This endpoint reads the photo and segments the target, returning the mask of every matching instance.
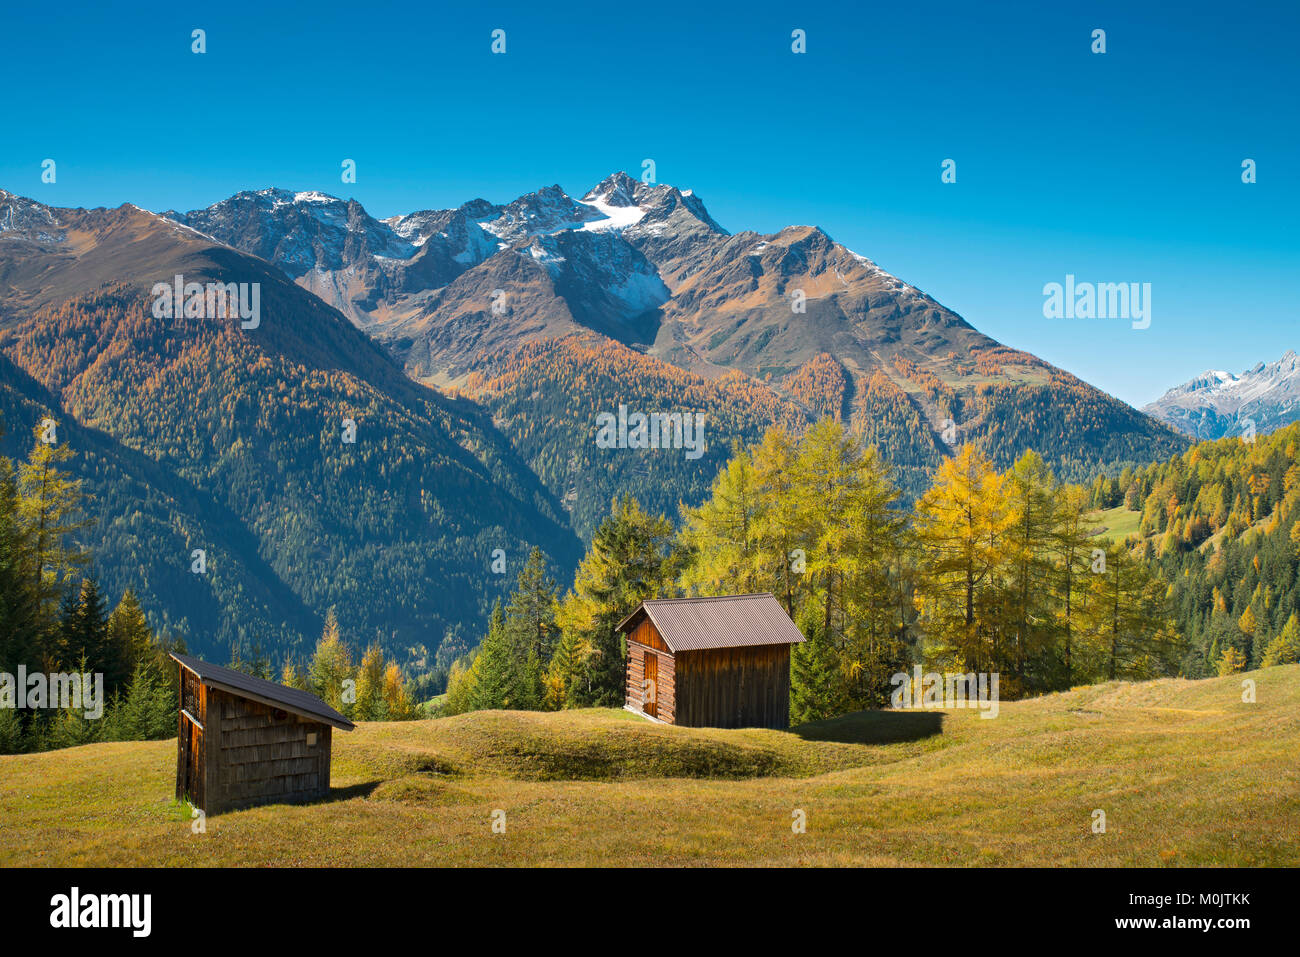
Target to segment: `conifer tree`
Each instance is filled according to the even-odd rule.
[[[468,702],[471,710],[505,709],[518,710],[532,710],[540,708],[543,696],[540,664],[534,654],[517,643],[507,625],[503,608],[499,600],[495,605],[490,619],[488,632],[482,642],[469,674]]]
[[[344,682],[354,678],[354,668],[350,652],[342,637],[334,608],[329,608],[322,633],[308,669],[308,678],[310,689],[332,707],[346,715],[351,715],[355,701],[344,701]]]
[[[58,445],[43,441],[43,428],[39,423],[34,429],[35,443],[27,461],[21,464],[18,474],[18,512],[20,524],[27,541],[28,561],[27,575],[32,586],[39,614],[52,615],[65,577],[85,565],[89,555],[72,540],[75,534],[88,526],[89,522],[80,516],[81,482],[73,479],[61,468],[74,454],[66,444]]]
[[[16,709],[10,708],[0,708],[0,754],[16,754],[21,752],[25,749],[26,743],[23,724]]]
[[[155,647],[153,635],[133,589],[128,586],[108,620],[108,642],[113,654],[131,663],[128,673],[133,670],[134,664],[150,655]]]
[[[748,452],[736,448],[713,482],[711,495],[698,508],[685,510],[680,545],[690,556],[690,561],[683,573],[682,584],[690,592],[707,595],[729,592],[745,593],[765,590],[771,585],[763,571],[759,547],[760,503],[754,464]]]
[[[596,530],[589,550],[578,569],[573,586],[561,604],[556,620],[563,631],[575,634],[579,645],[588,645],[591,676],[588,686],[567,688],[570,706],[618,706],[625,698],[625,651],[622,637],[615,628],[645,598],[664,597],[672,593],[677,557],[673,547],[673,527],[665,517],[648,515],[629,495],[614,501],[610,514]]]
[[[1051,546],[1058,527],[1055,479],[1041,457],[1030,449],[1024,453],[1007,474],[1004,487],[1010,511],[1007,539],[1009,566],[1008,596],[1009,628],[1016,682],[1013,692],[1043,687],[1041,667],[1032,679],[1026,675],[1027,660],[1042,656],[1050,650],[1052,643],[1051,629],[1053,622],[1050,591],[1046,587],[1052,572]]]
[[[382,695],[386,720],[395,721],[411,720],[419,717],[419,709],[409,694],[407,684],[400,668],[396,662],[390,662],[385,669]]]
[[[356,701],[353,715],[355,719],[370,721],[387,720],[384,698],[384,685],[385,661],[382,649],[377,645],[371,645],[363,655],[356,677]]]
[[[1300,624],[1296,613],[1292,613],[1281,631],[1270,643],[1264,653],[1261,664],[1264,668],[1279,665],[1300,663]]]
[[[1234,647],[1229,646],[1224,651],[1218,663],[1218,674],[1222,677],[1245,671],[1247,661],[1244,654]]]
[[[808,515],[797,484],[799,446],[794,436],[782,425],[768,430],[752,452],[759,505],[755,517],[759,561],[766,578],[774,578],[769,588],[782,603],[788,615],[794,620],[809,593],[809,582],[806,572],[806,551],[811,538]],[[805,565],[801,571],[796,556],[801,548],[805,554]]]
[[[68,591],[61,606],[57,662],[60,669],[70,669],[78,662],[85,662],[92,671],[104,673],[106,687],[114,690],[126,680],[121,672],[130,668],[131,663],[118,660],[116,655],[111,656],[108,644],[108,624],[104,602],[95,580],[89,577],[82,580],[77,591]]]
[[[307,670],[294,659],[287,659],[281,671],[279,682],[287,687],[305,691],[310,690],[309,680]]]
[[[1081,486],[1073,485],[1062,489],[1057,500],[1057,514],[1049,542],[1058,561],[1053,576],[1056,585],[1052,590],[1057,624],[1056,633],[1060,636],[1063,677],[1060,687],[1068,689],[1074,685],[1076,674],[1074,657],[1078,621],[1087,617],[1087,600],[1086,578],[1091,566],[1091,527],[1088,521],[1086,492]]]
[[[125,695],[118,695],[108,715],[106,735],[109,740],[150,740],[174,736],[176,732],[177,693],[162,678],[152,660],[142,660],[135,667]]]
[[[518,577],[517,585],[505,609],[505,626],[523,655],[531,654],[539,661],[549,661],[554,651],[557,638],[555,619],[557,596],[557,586],[547,572],[545,558],[540,548],[533,547]]]
[[[559,710],[571,706],[574,702],[591,699],[592,693],[592,682],[595,676],[592,666],[595,651],[575,628],[562,632],[544,677],[544,707],[549,710]]]
[[[807,640],[791,648],[790,723],[794,726],[835,716],[848,709],[848,696],[838,652],[823,626],[814,602],[809,604],[809,613],[800,618],[800,626]]]
[[[19,522],[18,489],[12,466],[8,458],[0,457],[0,671],[15,673],[18,663],[34,667],[39,658],[39,621],[33,583],[26,573],[25,541]]]
[[[921,592],[918,597],[922,629],[937,660],[959,664],[964,671],[1005,671],[1004,610],[999,581],[1005,570],[1009,552],[1007,534],[1013,518],[1003,494],[1004,478],[995,472],[989,459],[968,443],[939,466],[932,487],[918,501],[915,509],[919,541],[925,553]]]
[[[472,710],[472,666],[467,666],[459,660],[452,662],[449,672],[447,690],[440,711],[444,715],[453,715],[462,714]]]
[[[1105,554],[1105,572],[1090,576],[1094,594],[1091,601],[1092,617],[1092,634],[1098,643],[1102,676],[1109,680],[1124,678],[1140,680],[1171,672],[1177,658],[1178,644],[1166,612],[1164,597],[1166,589],[1147,564],[1131,554],[1125,542],[1110,545]]]

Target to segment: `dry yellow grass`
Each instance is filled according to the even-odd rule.
[[[192,834],[187,810],[172,801],[175,741],[97,745],[44,754],[0,757],[0,863],[7,865],[1121,865],[1300,865],[1300,666],[1285,666],[1223,679],[1097,685],[1020,703],[1005,703],[994,721],[960,709],[938,716],[886,713],[852,715],[793,733],[680,729],[650,724],[621,711],[587,711],[553,715],[500,712],[405,724],[369,724],[335,736],[334,800],[310,806],[269,806],[212,818],[205,834]],[[1257,704],[1241,702],[1241,680],[1257,682]],[[1106,813],[1106,833],[1091,832],[1094,808]],[[807,814],[807,833],[791,832],[794,811]],[[505,811],[506,833],[493,834],[490,816]]]

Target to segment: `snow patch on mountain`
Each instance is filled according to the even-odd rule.
[[[601,213],[584,204],[576,202],[556,184],[522,196],[502,208],[497,218],[481,223],[483,229],[507,243],[519,242],[541,235],[547,235],[580,228],[584,223],[600,217]]]
[[[20,196],[0,190],[0,239],[22,239],[43,244],[54,244],[63,242],[65,238],[64,227],[54,214],[51,208]]]
[[[635,272],[628,275],[622,282],[610,286],[609,291],[612,296],[624,304],[631,315],[640,314],[663,305],[671,294],[661,279],[655,273]]]
[[[530,257],[548,267],[548,271],[554,276],[558,275],[562,265],[566,262],[566,258],[555,250],[538,241],[534,241],[527,246],[526,251]]]
[[[588,231],[619,230],[627,228],[641,221],[646,215],[645,209],[635,206],[612,206],[601,200],[597,200],[589,202],[583,201],[606,218],[584,223],[581,228]]]
[[[1169,390],[1160,398],[1144,407],[1143,411],[1198,439],[1214,439],[1233,434],[1243,434],[1251,424],[1257,433],[1267,432],[1300,419],[1300,359],[1294,350],[1289,350],[1273,363],[1259,363],[1239,375],[1220,370],[1209,370],[1181,385]]]

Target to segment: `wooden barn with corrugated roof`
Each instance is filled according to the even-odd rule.
[[[766,593],[719,597],[645,600],[617,627],[627,639],[626,708],[659,721],[686,726],[731,728],[756,727],[783,729],[789,727],[790,648],[805,639],[773,594]]]
[[[315,695],[178,654],[170,655],[180,664],[180,702],[176,796],[211,814],[266,803],[294,803],[320,799],[330,792],[331,729],[353,730],[354,724]]]

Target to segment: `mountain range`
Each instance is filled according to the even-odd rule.
[[[801,428],[822,415],[842,417],[880,448],[910,496],[956,442],[973,441],[1003,467],[1031,447],[1071,481],[1167,457],[1187,447],[1184,436],[1060,369],[992,340],[927,295],[809,225],[766,234],[726,231],[692,192],[615,173],[575,199],[556,184],[500,204],[477,198],[458,207],[376,219],[354,200],[278,189],[243,192],[204,209],[156,214],[128,205],[113,209],[59,209],[0,191],[0,402],[6,454],[22,454],[32,422],[49,413],[65,423],[97,515],[91,541],[108,591],[134,583],[151,613],[191,636],[192,651],[260,645],[281,652],[312,635],[329,606],[357,639],[418,657],[480,621],[507,578],[489,571],[489,556],[499,546],[511,560],[540,544],[563,579],[615,493],[631,492],[650,508],[671,514],[702,499],[734,442],[753,442],[774,422]],[[704,413],[707,452],[696,459],[673,449],[600,448],[594,440],[597,415],[620,412]],[[189,282],[260,283],[262,322],[249,330],[229,316],[155,318],[150,290],[180,274]],[[207,545],[207,576],[190,574],[190,553]],[[344,419],[356,423],[356,444],[339,439]]]
[[[588,532],[617,490],[637,491],[654,507],[674,512],[679,501],[696,499],[721,458],[685,465],[662,456],[598,456],[590,441],[594,417],[624,402],[632,409],[687,405],[712,413],[711,441],[721,455],[734,438],[751,439],[773,420],[799,424],[826,413],[850,420],[896,464],[903,486],[916,492],[953,442],[971,440],[1006,465],[1028,447],[1039,448],[1065,478],[1085,479],[1102,467],[1167,455],[1183,447],[1181,437],[1117,400],[1033,356],[997,343],[928,296],[811,226],[792,226],[772,234],[728,233],[690,190],[645,183],[619,171],[575,199],[555,184],[501,205],[479,198],[450,210],[425,210],[377,221],[352,200],[277,190],[243,193],[205,209],[166,215],[234,247],[268,259],[382,343],[415,380],[462,393],[488,408],[550,490],[565,500],[580,535]]]
[[[1300,419],[1300,359],[1294,350],[1288,350],[1282,357],[1271,363],[1261,362],[1239,375],[1217,370],[1208,370],[1190,381],[1169,390],[1157,400],[1143,407],[1143,411],[1196,439],[1215,439],[1230,435],[1244,435],[1250,425],[1257,434],[1264,434]]]
[[[342,315],[287,279],[278,268],[157,215],[132,207],[86,210],[52,209],[0,192],[0,413],[7,431],[2,451],[24,457],[36,422],[48,416],[59,422],[58,440],[73,447],[72,466],[88,494],[95,572],[112,597],[133,586],[157,627],[185,635],[192,652],[225,656],[234,647],[283,655],[313,640],[329,607],[356,641],[433,654],[448,633],[478,619],[507,576],[489,573],[495,549],[519,564],[531,545],[543,545],[560,568],[576,562],[579,545],[558,502],[545,490],[480,407],[420,386]],[[221,316],[158,316],[150,290],[178,274],[194,282],[259,283],[261,320],[255,329]],[[195,549],[204,552],[203,573],[193,572]]]

